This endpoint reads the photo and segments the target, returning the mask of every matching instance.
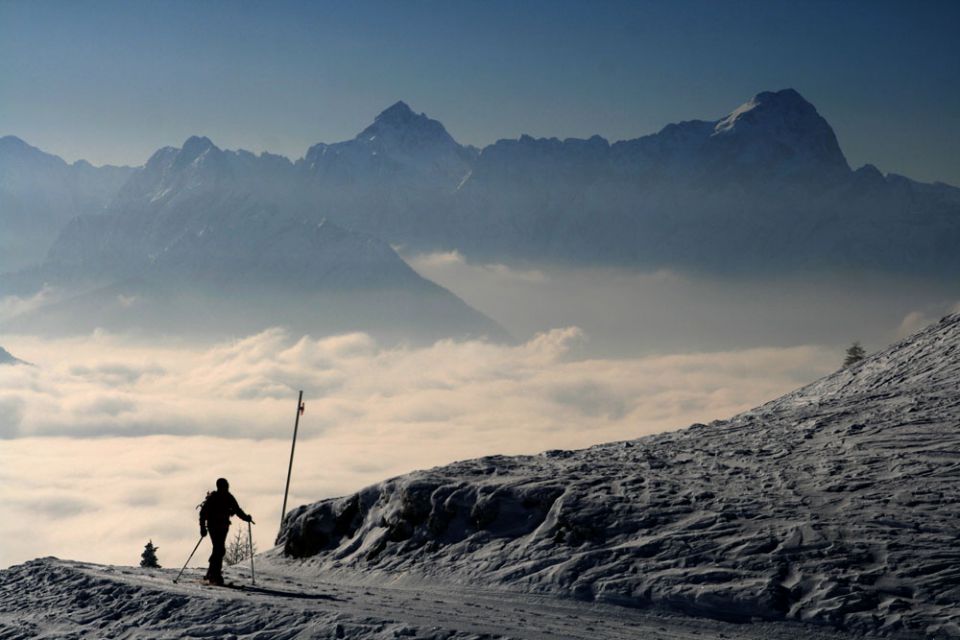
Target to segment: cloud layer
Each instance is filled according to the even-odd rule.
[[[536,269],[467,262],[458,252],[406,255],[406,259],[422,275],[446,287],[494,319],[515,336],[524,340],[547,327],[578,326],[590,337],[585,349],[597,356],[614,357],[685,352],[724,351],[765,346],[832,345],[840,349],[859,339],[869,351],[877,349],[902,336],[901,320],[914,316],[907,330],[940,318],[956,306],[960,291],[955,283],[890,278],[852,273],[772,279],[759,274],[752,278],[726,279],[678,274],[670,271],[643,272],[610,268],[568,268],[538,264]]]
[[[0,566],[47,554],[116,563],[134,563],[148,537],[170,553],[195,543],[195,506],[218,475],[230,478],[240,501],[258,517],[259,547],[269,548],[277,527],[297,390],[304,388],[307,408],[303,419],[291,501],[294,505],[348,492],[405,471],[488,454],[534,453],[551,448],[573,448],[665,430],[725,417],[779,395],[835,369],[838,353],[817,346],[617,359],[585,358],[579,348],[584,338],[577,328],[549,330],[517,346],[445,341],[423,348],[385,348],[363,333],[318,339],[294,338],[277,328],[237,341],[203,347],[174,343],[146,346],[112,335],[50,341],[10,335],[3,340],[10,350],[38,366],[0,368],[0,506],[0,536],[6,542],[0,550]]]
[[[383,348],[367,335],[358,333],[318,339],[294,339],[276,328],[237,341],[201,348],[175,344],[147,347],[108,334],[73,340],[18,339],[15,351],[38,365],[34,367],[6,367],[0,371],[0,410],[5,438],[64,436],[71,437],[170,435],[205,435],[232,438],[285,438],[292,399],[301,387],[311,404],[309,437],[327,437],[344,431],[400,433],[441,428],[475,442],[487,432],[498,432],[496,444],[509,449],[512,443],[499,432],[521,425],[529,431],[555,434],[564,446],[586,445],[602,437],[630,437],[732,413],[828,372],[836,355],[811,347],[614,359],[583,359],[578,351],[583,335],[574,327],[545,332],[518,346],[442,341],[426,348]]]

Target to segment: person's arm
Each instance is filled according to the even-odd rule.
[[[207,534],[206,522],[207,518],[207,501],[205,500],[202,505],[200,509],[199,518],[200,532],[201,538],[206,536]]]
[[[247,514],[242,510],[237,502],[235,497],[231,495],[231,508],[232,512],[238,516],[242,520],[248,522],[253,523],[253,520],[251,516]]]

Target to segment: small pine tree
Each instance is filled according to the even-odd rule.
[[[156,554],[157,548],[153,544],[151,539],[145,546],[144,550],[141,555],[140,566],[146,568],[160,568]]]
[[[243,530],[238,528],[235,535],[227,546],[224,562],[229,566],[238,564],[250,558],[251,557],[247,536],[243,535]],[[253,542],[253,553],[256,554],[257,546]]]
[[[857,340],[846,350],[846,356],[843,365],[844,369],[861,361],[866,357],[866,352]]]

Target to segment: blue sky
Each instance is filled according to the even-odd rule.
[[[796,87],[834,126],[852,165],[867,162],[920,179],[960,183],[960,2],[747,2],[721,1],[651,2],[488,1],[422,2],[110,2],[0,1],[0,134],[13,134],[70,160],[140,164],[159,146],[178,145],[190,134],[206,134],[223,147],[274,151],[298,158],[310,144],[351,138],[382,109],[399,99],[443,122],[458,141],[480,145],[517,135],[628,138],[650,133],[675,120],[720,117],[761,90]]]

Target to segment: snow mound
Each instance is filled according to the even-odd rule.
[[[861,633],[910,637],[960,637],[960,509],[960,315],[955,315],[854,366],[734,418],[676,432],[573,451],[550,451],[537,456],[493,457],[467,461],[387,480],[350,496],[299,507],[286,516],[278,542],[290,562],[324,575],[352,574],[569,595],[580,599],[639,607],[650,607],[731,621],[790,620],[823,624]]]

